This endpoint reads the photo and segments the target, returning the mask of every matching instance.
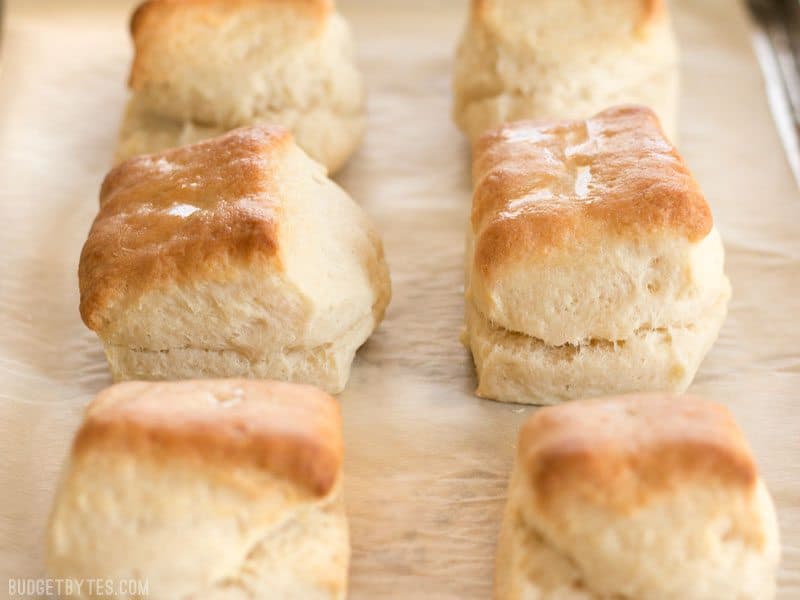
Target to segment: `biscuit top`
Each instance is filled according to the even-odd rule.
[[[526,0],[471,0],[471,14],[473,19],[484,21],[499,17],[500,22],[505,21],[504,17],[519,21],[522,15],[516,13],[514,9],[522,11],[525,16],[547,21],[550,16],[547,7],[556,5],[560,14],[565,17],[572,12],[578,12],[587,17],[586,22],[595,22],[589,11],[596,10],[606,14],[612,11],[616,14],[624,14],[636,32],[642,32],[652,25],[664,19],[667,15],[667,8],[665,0],[612,0],[605,2],[595,1],[590,3],[580,2],[567,2],[563,0],[541,0],[537,3]],[[558,24],[554,20],[549,19],[549,25]],[[568,32],[570,28],[559,27]],[[514,22],[508,22],[513,28]]]
[[[132,15],[130,25],[131,33],[135,36],[145,28],[157,25],[165,19],[190,15],[213,26],[215,19],[223,15],[245,10],[249,7],[287,6],[306,13],[310,17],[321,20],[328,16],[333,10],[334,4],[333,0],[147,0],[139,5]]]
[[[135,157],[114,168],[104,180],[100,194],[100,209],[82,251],[79,269],[81,299],[80,310],[85,323],[96,331],[103,328],[111,306],[123,296],[135,295],[169,281],[179,283],[200,275],[213,276],[241,261],[270,260],[278,267],[278,222],[280,215],[276,178],[284,155],[293,144],[291,134],[279,127],[253,127],[236,130],[218,138],[152,155]]]
[[[196,36],[212,34],[221,39],[226,39],[240,24],[272,17],[279,21],[291,15],[293,19],[292,28],[284,33],[298,40],[319,36],[334,10],[333,0],[147,0],[136,9],[131,19],[130,28],[136,50],[129,80],[131,88],[136,89],[153,77],[159,77],[165,54],[177,49],[173,42],[181,36],[188,36],[187,39],[200,39]],[[233,37],[229,40],[231,52],[246,51],[254,44],[269,44],[271,40],[259,39],[255,40],[239,39]]]
[[[476,266],[485,277],[517,259],[547,253],[554,247],[563,248],[605,240],[612,236],[636,242],[644,238],[679,236],[694,242],[704,238],[711,230],[713,224],[710,210],[698,185],[675,148],[665,137],[654,113],[646,107],[623,106],[609,109],[588,120],[558,121],[523,121],[507,124],[482,136],[474,149],[473,175],[475,184],[472,214]]]
[[[146,0],[137,7],[131,18],[130,26],[131,34],[136,38],[138,34],[146,33],[148,29],[180,24],[179,20],[190,18],[201,22],[208,27],[213,27],[230,15],[240,14],[252,8],[257,9],[275,7],[284,7],[292,9],[311,20],[322,22],[334,11],[334,0]]]
[[[539,410],[522,427],[519,438],[518,464],[527,475],[540,507],[555,509],[569,498],[575,498],[621,513],[646,504],[653,498],[666,493],[674,493],[682,487],[696,483],[708,485],[718,484],[726,489],[753,490],[758,477],[755,463],[745,438],[728,410],[721,405],[691,396],[647,395],[636,394],[568,403]]]
[[[87,408],[85,419],[74,442],[73,457],[78,458],[86,452],[119,452],[137,457],[154,457],[161,464],[174,459],[185,459],[205,467],[214,467],[226,470],[249,468],[268,472],[278,477],[286,478],[318,497],[325,496],[337,483],[342,457],[341,420],[338,404],[332,397],[312,386],[258,380],[207,380],[160,383],[132,382],[118,384],[104,390]]]

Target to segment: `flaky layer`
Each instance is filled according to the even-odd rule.
[[[270,379],[311,384],[332,393],[340,393],[344,388],[349,378],[352,362],[356,351],[370,335],[377,323],[373,315],[369,313],[341,336],[332,341],[314,347],[304,347],[277,345],[260,347],[257,356],[234,347],[223,349],[195,348],[188,347],[151,350],[106,344],[105,352],[115,381],[132,380],[163,380],[191,378],[244,377],[259,379]]]
[[[640,391],[684,391],[691,382],[701,362],[716,339],[727,312],[727,294],[690,324],[660,329],[643,329],[626,338],[614,341],[599,339],[591,340],[578,345],[550,345],[537,338],[509,331],[491,323],[467,300],[465,343],[471,350],[478,375],[477,395],[499,401],[529,404],[553,404],[564,401],[610,394]]]

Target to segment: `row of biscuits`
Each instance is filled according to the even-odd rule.
[[[132,24],[136,53],[130,81],[133,90],[118,148],[119,163],[103,182],[99,211],[80,259],[81,315],[102,340],[115,380],[190,380],[170,383],[124,382],[106,390],[89,406],[54,506],[48,534],[48,569],[56,578],[148,578],[158,598],[340,598],[345,596],[350,547],[341,489],[341,424],[336,400],[305,382],[336,394],[345,387],[355,352],[381,321],[391,293],[380,239],[365,214],[309,155],[335,171],[353,151],[363,130],[363,85],[353,65],[348,28],[328,1],[253,0],[231,3],[212,0],[149,0],[136,11]],[[504,401],[544,404],[620,392],[681,391],[687,387],[724,320],[730,288],[723,270],[723,249],[708,207],[688,170],[649,109],[629,106],[609,109],[588,120],[506,121],[525,117],[586,115],[622,100],[652,103],[667,120],[673,110],[675,48],[666,10],[660,2],[607,2],[602,10],[572,3],[476,0],[456,65],[456,118],[475,143],[472,226],[468,242],[466,342],[475,357],[480,395]],[[543,408],[523,426],[498,550],[496,598],[772,598],[779,548],[774,511],[746,444],[727,410],[691,397],[639,395]],[[574,34],[569,58],[547,29],[554,15],[569,17],[571,9],[584,27]],[[614,75],[609,60],[626,57],[624,85],[598,85],[599,74]],[[598,50],[598,39],[614,43]]]
[[[350,552],[348,527],[342,491],[342,436],[338,403],[312,386],[265,381],[229,379],[173,382],[126,382],[105,390],[89,406],[75,440],[51,514],[47,537],[47,566],[50,577],[78,582],[89,580],[144,581],[150,598],[341,600],[346,595]],[[654,600],[750,600],[773,598],[780,548],[775,511],[744,436],[725,407],[692,396],[634,395],[571,402],[538,410],[522,426],[496,556],[495,599],[592,600],[627,598]]]
[[[118,160],[199,141],[235,128],[260,123],[279,124],[292,131],[300,147],[334,174],[357,149],[365,129],[365,96],[363,80],[355,65],[351,31],[330,0],[277,0],[228,3],[199,0],[149,0],[137,9],[130,24],[136,53],[128,82],[132,93],[123,123],[117,153]],[[520,119],[586,117],[618,103],[652,106],[672,139],[677,127],[678,49],[664,0],[618,0],[588,3],[571,0],[472,0],[469,18],[456,56],[454,82],[454,118],[472,142],[493,126]]]
[[[60,486],[48,526],[47,567],[50,576],[78,581],[95,578],[144,581],[149,598],[344,598],[351,548],[341,489],[342,453],[341,418],[337,402],[319,388],[335,393],[345,388],[355,352],[381,321],[392,291],[380,238],[364,211],[326,175],[340,167],[359,144],[364,128],[364,86],[353,62],[349,27],[328,2],[218,2],[157,0],[141,4],[130,23],[136,52],[129,81],[132,94],[123,121],[114,167],[101,186],[99,211],[82,252],[79,269],[82,318],[101,338],[114,380],[122,382],[101,393],[87,409]],[[157,384],[134,380],[185,380]]]

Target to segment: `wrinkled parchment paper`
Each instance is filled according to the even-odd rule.
[[[468,149],[449,119],[451,63],[456,37],[465,17],[466,1],[341,0],[341,7],[354,26],[369,90],[369,129],[365,144],[338,180],[380,224],[392,272],[394,298],[384,324],[358,355],[349,387],[342,396],[346,442],[346,495],[352,530],[351,598],[487,598],[490,592],[494,546],[518,427],[532,409],[475,399],[471,362],[457,340],[462,318],[462,270],[463,234],[470,203]],[[7,595],[6,578],[42,576],[42,534],[57,475],[85,403],[110,381],[98,341],[79,321],[76,269],[79,252],[96,209],[99,184],[109,162],[126,93],[124,83],[130,55],[127,27],[128,2],[10,1],[0,71],[0,597]],[[680,139],[683,152],[705,189],[726,244],[734,297],[722,336],[700,370],[692,390],[729,404],[747,432],[778,507],[785,551],[780,577],[781,599],[800,599],[800,203],[768,110],[741,7],[731,0],[676,1],[676,23],[683,46],[683,97]]]

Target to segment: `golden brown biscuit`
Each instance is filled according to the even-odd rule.
[[[650,600],[750,600],[774,598],[775,578],[780,552],[778,529],[772,500],[759,476],[748,444],[729,412],[720,405],[690,396],[631,395],[570,403],[537,411],[522,428],[498,550],[495,595],[496,600],[529,598],[591,600],[605,598],[646,598]]]
[[[335,393],[344,388],[355,352],[381,320],[391,292],[380,239],[364,213],[343,190],[325,176],[324,170],[293,143],[291,134],[280,127],[243,128],[206,142],[125,161],[110,172],[102,186],[99,212],[82,252],[79,271],[82,319],[101,337],[115,379],[170,379],[244,376],[310,383]]]
[[[147,581],[148,595],[160,598],[345,598],[349,555],[348,528],[341,495],[341,420],[337,401],[314,387],[275,382],[244,380],[208,380],[164,383],[129,382],[106,389],[89,406],[75,441],[52,511],[47,536],[47,570],[53,578]]]
[[[216,136],[234,128],[258,123],[279,124],[291,130],[302,149],[333,172],[339,169],[360,143],[364,128],[364,89],[361,76],[354,63],[351,31],[330,0],[148,0],[137,9],[130,24],[136,52],[128,81],[133,94],[124,119],[117,155],[118,159],[193,143]]]
[[[473,142],[485,131],[508,121],[550,118],[586,118],[610,106],[626,103],[650,105],[661,118],[670,137],[675,134],[678,88],[678,52],[665,0],[621,0],[588,2],[581,0],[472,0],[470,17],[459,47],[455,67],[454,92],[454,116],[457,124]]]
[[[689,385],[701,361],[712,344],[726,315],[730,286],[723,269],[724,250],[704,196],[676,149],[664,136],[655,115],[648,108],[628,106],[609,109],[586,121],[524,121],[508,124],[486,134],[475,144],[472,220],[468,244],[467,337],[479,371],[479,394],[501,400],[532,403],[551,403],[566,399],[633,391],[682,391]]]

